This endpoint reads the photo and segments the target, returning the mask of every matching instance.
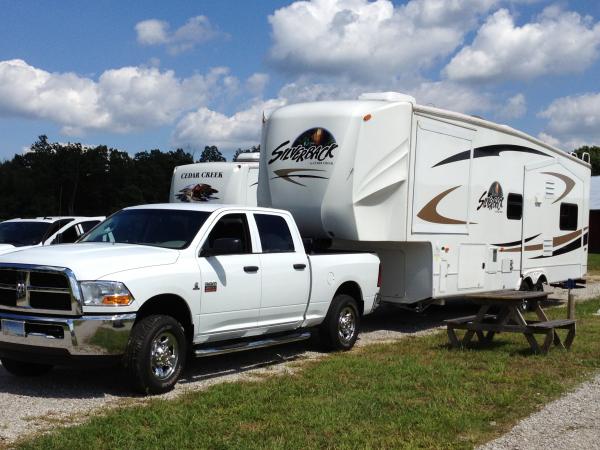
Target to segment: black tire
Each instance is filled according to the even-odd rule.
[[[31,377],[40,376],[45,374],[49,372],[53,367],[52,365],[27,362],[20,361],[8,358],[1,358],[0,360],[3,366],[7,371],[13,375],[23,377]]]
[[[125,355],[124,364],[129,376],[130,381],[134,389],[138,392],[146,395],[151,394],[158,394],[170,391],[179,379],[185,365],[188,348],[184,330],[181,324],[171,316],[161,315],[152,315],[142,319],[136,323],[132,330]]]
[[[357,339],[360,328],[360,316],[356,300],[350,296],[345,294],[335,295],[324,321],[321,325],[319,331],[322,346],[327,350],[340,351],[346,351],[351,349],[354,345]]]
[[[532,291],[533,289],[533,285],[530,279],[528,278],[522,280],[519,289],[519,291]]]

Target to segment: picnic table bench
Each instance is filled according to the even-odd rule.
[[[466,296],[469,300],[481,306],[477,314],[464,317],[446,320],[448,337],[452,346],[457,347],[465,346],[471,342],[475,335],[480,342],[491,342],[497,333],[505,332],[522,333],[527,340],[533,352],[546,354],[553,344],[564,349],[569,349],[575,337],[575,319],[567,319],[549,320],[541,305],[542,301],[547,299],[547,294],[543,292],[519,291],[506,290],[479,294],[473,294]],[[521,309],[524,301],[530,302],[539,320],[526,320],[523,316]],[[563,342],[558,334],[557,329],[567,329],[567,335]],[[459,341],[455,329],[467,330],[464,337]],[[545,335],[544,341],[540,347],[535,336],[539,334]],[[494,310],[494,314],[489,314],[490,309]]]

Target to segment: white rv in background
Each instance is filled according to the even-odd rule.
[[[173,174],[170,193],[170,202],[193,202],[230,204],[257,206],[256,196],[258,179],[259,153],[241,153],[234,162],[215,162],[197,163],[175,167]]]
[[[285,106],[275,111],[264,124],[258,195],[258,205],[290,210],[295,218],[304,236],[330,241],[331,248],[376,251],[382,262],[382,301],[403,304],[500,289],[539,288],[544,284],[585,276],[587,269],[588,214],[590,180],[589,156],[582,160],[514,129],[471,116],[416,104],[412,97],[394,93],[364,94],[358,101],[317,102]]]

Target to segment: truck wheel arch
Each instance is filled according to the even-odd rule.
[[[334,295],[334,297],[341,294],[345,294],[350,296],[356,300],[359,310],[359,314],[362,316],[364,312],[364,303],[360,287],[357,282],[351,281],[346,281],[339,286]]]
[[[191,312],[185,300],[179,296],[174,294],[160,294],[149,299],[143,303],[136,316],[136,323],[142,319],[151,315],[167,315],[172,317],[178,321],[183,327],[185,331],[186,338],[191,342],[194,334],[192,317]]]

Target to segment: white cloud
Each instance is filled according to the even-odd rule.
[[[521,93],[520,93],[508,99],[505,105],[500,108],[498,113],[498,117],[502,119],[515,119],[524,116],[527,110],[526,101],[525,96]]]
[[[240,148],[258,144],[260,140],[263,111],[269,111],[286,104],[284,99],[272,99],[270,100],[257,102],[246,109],[229,116],[204,107],[189,113],[177,124],[173,137],[175,145],[182,146],[201,147],[207,145],[215,145],[220,148],[229,149]]]
[[[420,104],[431,105],[453,111],[465,113],[482,113],[491,109],[492,101],[490,96],[468,87],[445,81],[424,81],[417,86],[411,93]]]
[[[197,45],[201,44],[213,39],[222,34],[212,25],[207,17],[200,15],[189,19],[186,23],[174,31],[170,32],[170,26],[168,22],[155,19],[150,19],[139,22],[135,26],[138,42],[143,45],[166,45],[170,54],[177,54],[192,49]]]
[[[0,61],[0,114],[8,116],[15,115],[33,118],[49,119],[60,124],[77,127],[85,125],[90,128],[101,128],[109,125],[110,116],[98,106],[99,94],[97,84],[91,80],[72,73],[53,74],[28,65],[24,60],[16,60]]]
[[[172,137],[175,146],[198,148],[207,145],[216,145],[222,149],[228,150],[257,144],[260,139],[262,112],[265,111],[268,116],[270,111],[287,104],[312,101],[351,99],[357,99],[360,94],[366,91],[381,90],[381,86],[372,85],[369,87],[360,83],[342,82],[315,82],[309,77],[301,77],[287,84],[280,89],[277,98],[264,101],[257,100],[248,107],[231,115],[227,115],[204,107],[187,114],[178,122]],[[412,89],[404,91],[415,96],[420,103],[433,105],[467,113],[486,111],[491,108],[491,101],[488,97],[461,85],[445,81],[423,81]]]
[[[311,76],[301,76],[291,82],[286,84],[280,89],[278,97],[283,98],[292,103],[333,100],[344,100],[357,99],[360,94],[367,91],[378,90],[375,88],[371,89],[371,85],[358,83],[340,79],[333,81],[315,81]]]
[[[62,133],[79,136],[89,130],[101,130],[117,132],[126,132],[171,124],[184,112],[206,103],[213,98],[227,93],[231,86],[236,84],[226,68],[215,68],[204,75],[195,75],[188,78],[178,78],[173,71],[161,71],[155,67],[126,67],[104,71],[97,81],[71,73],[51,73],[32,66],[21,60],[0,61],[0,115],[15,116],[49,120],[62,126]]]
[[[598,93],[588,93],[576,96],[569,96],[556,99],[544,110],[537,115],[548,120],[547,132],[546,136],[551,135],[560,141],[565,149],[572,149],[584,145],[600,145],[600,92]]]
[[[340,80],[327,82],[314,82],[311,77],[299,77],[298,79],[283,86],[279,92],[279,97],[290,103],[331,100],[350,100],[357,99],[363,92],[395,91],[414,96],[419,104],[428,105],[465,113],[480,113],[490,110],[493,100],[490,96],[463,85],[443,80],[439,81],[420,80],[409,83],[389,84],[385,82],[379,83],[363,83]]]
[[[251,95],[256,96],[260,96],[264,91],[268,83],[270,78],[268,74],[262,73],[255,73],[249,77],[246,81],[246,88]]]
[[[150,19],[139,22],[135,26],[137,34],[137,39],[140,44],[147,45],[153,45],[168,43],[168,37],[167,37],[169,25],[167,22],[154,19]]]
[[[549,74],[579,73],[585,70],[597,59],[600,46],[600,23],[594,23],[590,17],[584,17],[575,12],[566,12],[556,7],[547,7],[535,21],[518,27],[509,11],[502,9],[492,14],[480,28],[472,44],[461,49],[453,58],[443,71],[449,79],[464,81],[496,82],[514,79],[530,79]]]
[[[395,7],[390,0],[314,0],[295,2],[274,12],[268,19],[272,27],[273,45],[270,51],[270,59],[284,71],[300,74],[344,74],[365,79],[375,79],[392,76],[404,76],[408,73],[415,73],[442,57],[449,55],[461,44],[466,33],[476,25],[476,17],[488,11],[497,0],[411,0],[405,5]]]
[[[537,137],[542,141],[550,145],[555,147],[560,148],[562,144],[561,144],[560,140],[551,135],[544,132],[540,132]]]

